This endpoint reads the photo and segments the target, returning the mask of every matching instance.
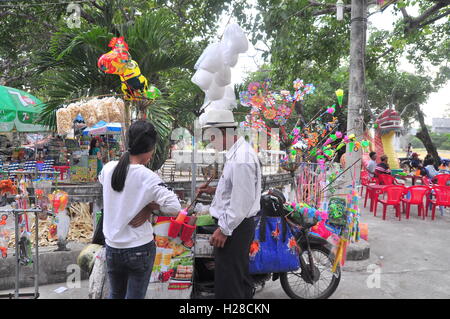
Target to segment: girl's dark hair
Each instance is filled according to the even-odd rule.
[[[95,138],[92,138],[90,143],[89,154],[89,155],[93,155],[93,151],[96,146],[96,142],[99,141]]]
[[[115,191],[120,192],[123,190],[130,162],[130,155],[138,155],[152,151],[155,147],[157,140],[157,133],[153,125],[149,122],[142,120],[140,120],[133,123],[129,128],[127,136],[128,144],[128,150],[123,154],[113,172],[111,182],[111,186]]]

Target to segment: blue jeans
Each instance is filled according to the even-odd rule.
[[[110,299],[144,299],[147,291],[156,253],[156,246],[154,241],[139,247],[121,249],[113,248],[106,245],[106,253],[107,269],[110,286]]]

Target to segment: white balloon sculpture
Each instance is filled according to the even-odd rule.
[[[231,83],[231,68],[237,64],[239,53],[245,53],[248,49],[248,41],[244,32],[238,24],[234,23],[227,26],[224,33],[223,38],[220,42],[211,44],[204,50],[195,65],[196,72],[192,78],[191,81],[200,87],[205,93],[205,100],[201,109],[205,109],[205,113],[201,115],[199,120],[201,125],[205,124],[206,117],[206,113],[213,110],[230,110],[237,106],[233,85]]]

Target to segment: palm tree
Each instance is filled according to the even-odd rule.
[[[42,85],[41,89],[47,102],[41,115],[40,123],[56,128],[56,110],[74,100],[101,95],[113,95],[120,91],[120,81],[118,76],[102,73],[97,68],[97,59],[104,53],[109,51],[108,44],[111,38],[115,36],[124,36],[129,46],[129,50],[133,59],[138,62],[142,73],[148,78],[149,82],[160,88],[163,96],[143,110],[147,113],[147,118],[151,120],[160,136],[155,157],[151,165],[153,169],[158,169],[165,160],[169,143],[169,139],[174,119],[170,112],[173,102],[169,103],[170,97],[170,71],[179,69],[184,70],[192,68],[200,49],[193,44],[182,39],[182,35],[174,26],[173,17],[170,12],[163,10],[143,14],[130,23],[122,24],[115,24],[111,23],[112,15],[107,19],[94,16],[98,24],[83,24],[80,29],[72,29],[63,27],[52,37],[49,50],[41,53],[36,61],[36,71],[35,76],[40,77]],[[127,103],[132,110],[136,108],[137,104]]]

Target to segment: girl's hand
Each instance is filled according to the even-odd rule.
[[[129,225],[135,228],[143,225],[149,219],[151,215],[154,210],[159,210],[160,206],[156,203],[155,202],[151,202],[146,206],[130,221]]]

